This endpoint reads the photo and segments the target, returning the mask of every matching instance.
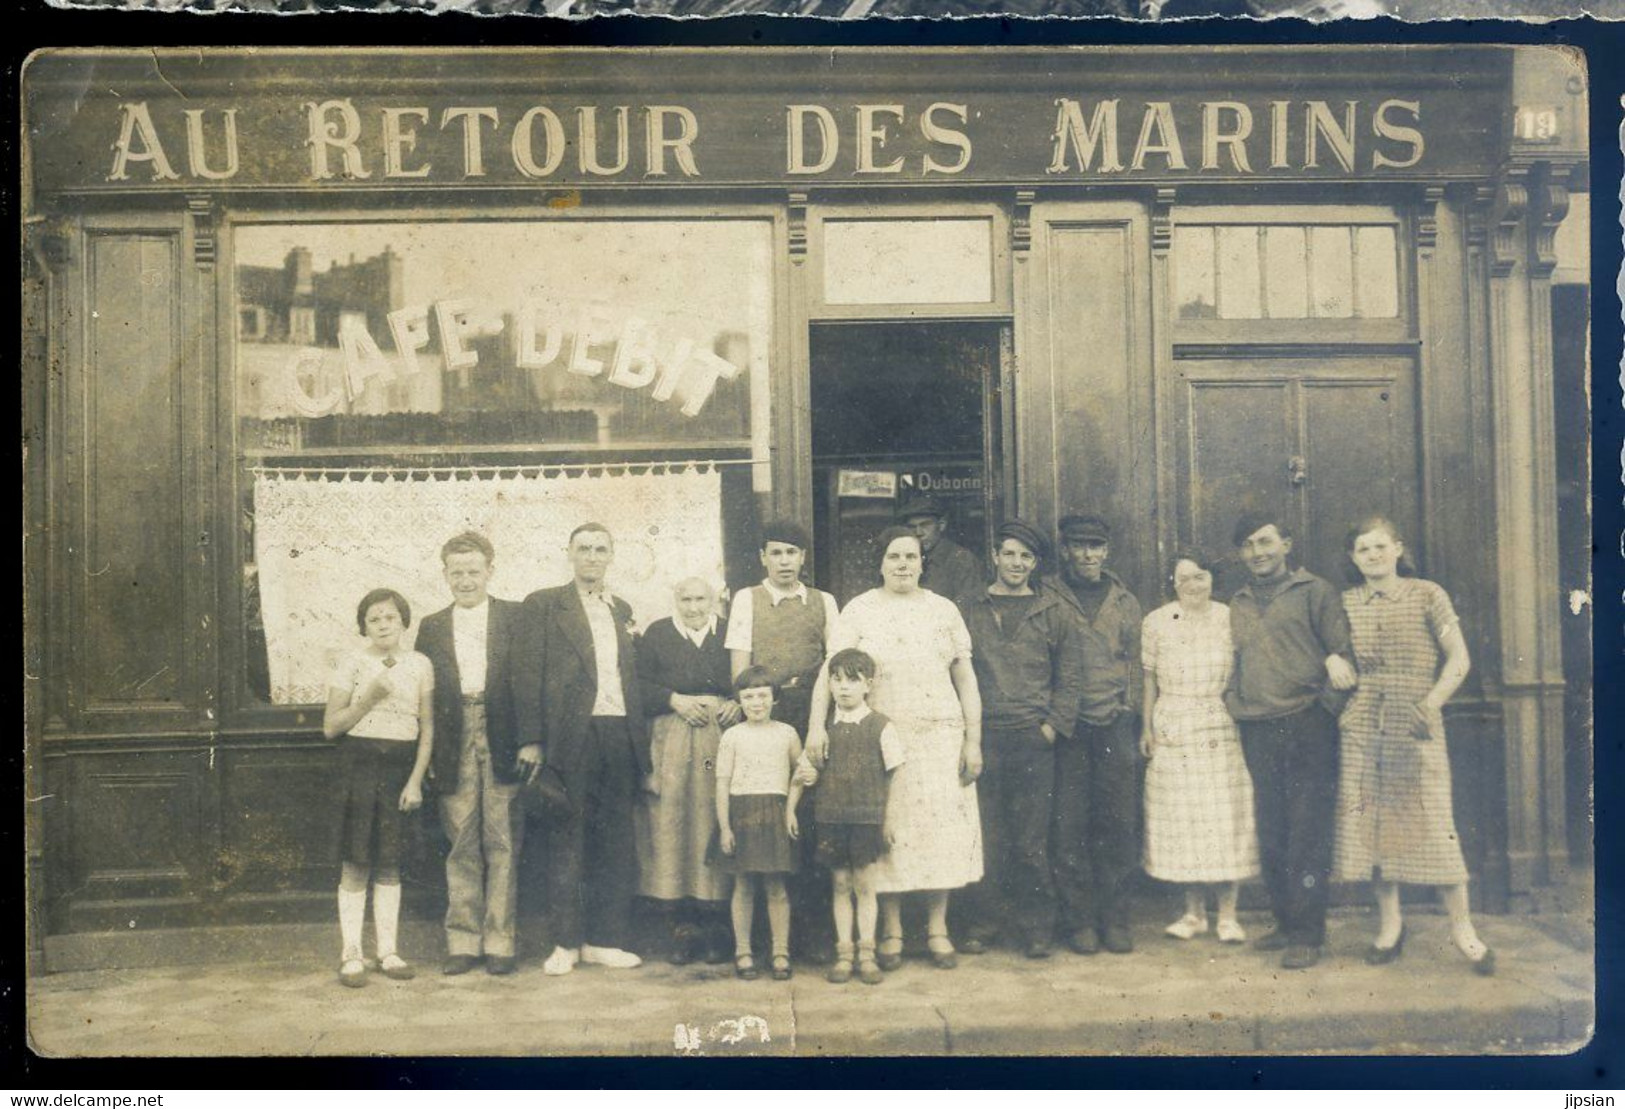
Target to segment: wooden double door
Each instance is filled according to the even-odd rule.
[[[1180,536],[1225,559],[1215,589],[1226,596],[1246,579],[1234,557],[1233,529],[1240,515],[1264,509],[1286,515],[1294,534],[1294,561],[1337,584],[1344,584],[1346,531],[1361,518],[1376,512],[1394,519],[1418,557],[1418,484],[1415,362],[1405,356],[1373,357],[1356,353],[1337,356],[1278,356],[1175,359],[1173,366],[1173,449],[1179,476],[1174,484]]]

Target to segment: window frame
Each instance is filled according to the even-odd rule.
[[[647,444],[574,445],[528,452],[534,459],[560,465],[603,464],[607,466],[704,458],[751,459],[757,492],[768,493],[787,467],[767,446],[773,441],[773,398],[784,393],[791,353],[787,303],[788,218],[783,204],[731,200],[726,204],[688,194],[664,204],[651,201],[646,192],[637,200],[555,208],[529,203],[484,204],[476,208],[424,202],[396,208],[247,206],[221,211],[218,220],[218,260],[214,277],[215,383],[221,400],[216,406],[215,442],[227,463],[216,468],[214,520],[221,560],[216,596],[219,607],[219,731],[222,738],[255,739],[268,730],[312,730],[320,728],[324,705],[282,705],[263,700],[249,688],[244,566],[249,553],[241,513],[252,468],[275,454],[247,457],[242,450],[236,386],[238,348],[235,247],[237,230],[262,225],[361,223],[379,224],[544,222],[558,220],[597,222],[717,222],[766,224],[770,237],[770,289],[767,367],[760,390],[751,389],[751,434],[746,440],[708,441],[676,448]],[[345,459],[421,459],[424,466],[445,465],[449,457],[475,452],[432,446],[311,454],[310,468],[346,465]],[[517,452],[493,452],[492,464],[503,464]]]
[[[895,201],[834,197],[816,198],[807,211],[807,270],[806,315],[809,322],[849,320],[974,319],[1008,319],[1013,313],[1009,209],[999,202],[967,199]],[[907,302],[855,304],[830,302],[826,299],[825,280],[828,257],[825,241],[825,224],[853,222],[912,222],[934,220],[987,220],[990,238],[990,299],[984,302],[927,303]]]
[[[1404,343],[1417,338],[1412,237],[1406,212],[1399,206],[1339,204],[1317,205],[1272,205],[1268,204],[1220,205],[1175,205],[1170,216],[1175,230],[1182,226],[1319,227],[1387,226],[1393,229],[1397,246],[1397,315],[1392,317],[1357,318],[1347,317],[1204,319],[1179,318],[1177,305],[1170,303],[1169,314],[1176,345],[1243,344]],[[1170,269],[1178,264],[1170,250]],[[1175,276],[1170,271],[1170,291]]]

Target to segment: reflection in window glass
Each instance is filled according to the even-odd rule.
[[[1312,227],[1310,231],[1310,263],[1312,315],[1322,318],[1347,318],[1353,316],[1353,274],[1351,229],[1347,227]]]
[[[1278,319],[1300,319],[1308,316],[1308,271],[1306,230],[1302,227],[1272,226],[1264,229],[1266,293],[1266,313],[1268,317]]]
[[[1179,318],[1186,319],[1214,318],[1218,313],[1215,285],[1214,228],[1205,226],[1177,227],[1173,235],[1173,268],[1174,296]]]
[[[245,451],[252,455],[404,448],[523,449],[680,445],[749,440],[752,378],[764,380],[770,339],[771,233],[766,221],[557,221],[546,223],[444,223],[250,226],[236,232],[238,411]]]
[[[1397,237],[1393,228],[1380,226],[1356,228],[1355,248],[1357,315],[1369,318],[1391,318],[1399,315],[1397,275],[1398,267]]]
[[[1219,316],[1228,319],[1255,319],[1262,315],[1261,276],[1259,250],[1259,229],[1254,226],[1226,226],[1218,228]]]

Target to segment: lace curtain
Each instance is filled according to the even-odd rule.
[[[411,602],[414,634],[419,618],[450,604],[439,557],[440,545],[457,533],[471,529],[486,535],[497,549],[491,594],[518,601],[533,590],[571,580],[565,549],[568,533],[581,522],[598,521],[615,537],[615,559],[609,574],[610,589],[630,602],[640,627],[672,612],[671,585],[684,577],[701,576],[720,587],[723,577],[720,475],[715,469],[592,475],[354,474],[340,480],[311,472],[259,472],[254,485],[255,549],[273,703],[325,703],[330,672],[340,653],[361,645],[354,617],[357,601],[372,587],[393,587]]]

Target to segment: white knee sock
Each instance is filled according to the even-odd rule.
[[[338,891],[338,908],[343,948],[342,961],[362,960],[362,934],[367,895],[366,888],[353,891],[340,887]]]
[[[397,929],[401,892],[400,884],[388,884],[374,883],[372,887],[373,893],[373,907],[377,953],[380,960],[397,953]]]

